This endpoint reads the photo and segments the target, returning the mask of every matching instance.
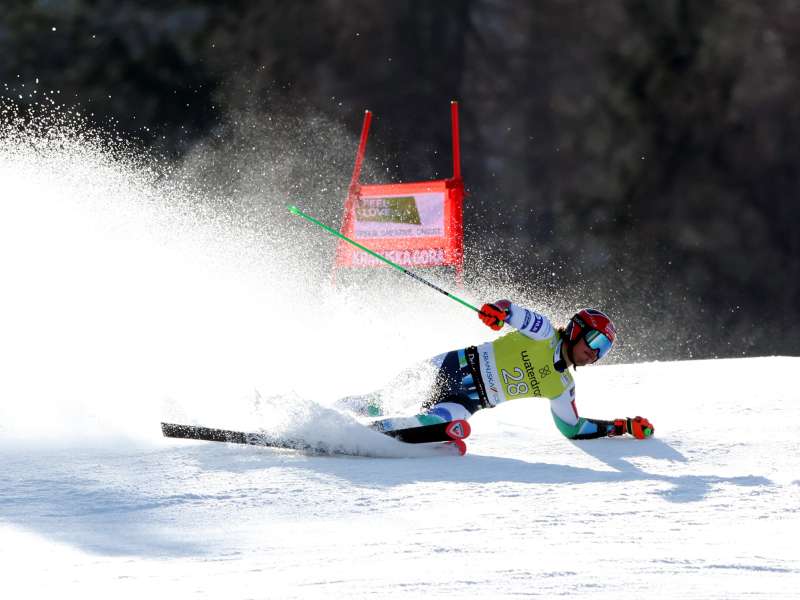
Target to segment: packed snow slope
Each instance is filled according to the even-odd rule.
[[[399,275],[359,288],[329,286],[333,243],[285,212],[285,192],[259,198],[267,218],[257,224],[191,184],[191,178],[158,171],[67,126],[31,131],[18,124],[0,131],[0,323],[0,559],[4,596],[110,598],[466,598],[541,597],[756,598],[797,597],[800,586],[800,455],[797,380],[800,358],[777,357],[594,366],[576,372],[578,410],[587,417],[647,416],[655,425],[657,437],[643,442],[627,438],[572,442],[560,437],[544,400],[517,401],[474,415],[467,457],[440,457],[369,431],[334,408],[336,398],[377,388],[404,367],[440,352],[493,337],[467,309]],[[296,452],[161,438],[161,418],[216,427],[273,430],[370,450],[377,458],[307,456]],[[472,303],[508,296],[562,319],[568,311],[536,292],[520,293],[499,279],[462,293]],[[414,411],[420,382],[409,380],[393,390],[392,409]],[[633,355],[621,322],[617,358]],[[290,199],[313,214],[326,208]]]
[[[117,438],[68,445],[29,438],[0,447],[0,513],[4,585],[36,597],[65,596],[139,598],[144,596],[216,598],[397,597],[570,597],[733,598],[795,597],[800,586],[799,519],[800,469],[796,424],[800,418],[792,372],[800,367],[798,358],[757,358],[590,367],[578,373],[583,412],[597,416],[646,414],[656,425],[657,437],[643,442],[631,438],[573,442],[563,439],[552,424],[546,402],[520,401],[475,415],[469,455],[462,457],[374,458],[311,457],[289,452],[211,443],[160,440],[157,422],[151,424],[149,436],[134,441]],[[747,379],[765,371],[776,374],[755,386]]]

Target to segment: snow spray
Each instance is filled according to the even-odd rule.
[[[376,389],[407,365],[486,335],[481,323],[450,303],[434,298],[420,299],[414,285],[396,278],[365,290],[338,290],[328,284],[334,246],[325,239],[310,253],[307,240],[284,208],[293,180],[273,178],[268,189],[236,193],[244,186],[197,186],[195,175],[204,156],[196,154],[182,164],[166,163],[149,156],[119,135],[93,131],[78,114],[57,108],[21,123],[5,104],[0,107],[0,180],[4,181],[0,211],[0,317],[3,323],[0,344],[0,428],[4,439],[82,443],[120,434],[137,441],[160,439],[158,424],[165,409],[213,426],[254,428],[275,420],[281,405],[299,397],[312,401],[300,404],[308,414],[342,396]],[[260,153],[247,164],[284,162],[291,149],[282,143],[280,156]],[[319,210],[328,210],[342,199],[321,194]],[[316,150],[310,146],[293,149],[301,157]],[[273,398],[266,414],[259,398]],[[265,169],[253,169],[249,176],[259,178]]]

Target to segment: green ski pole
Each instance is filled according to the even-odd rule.
[[[409,276],[480,314],[486,314],[476,307],[447,291],[426,280],[415,273],[397,264],[383,256],[360,244],[303,212],[295,206],[291,205],[288,210],[293,214],[299,216],[320,227],[335,236],[364,251],[394,268],[404,274]]]

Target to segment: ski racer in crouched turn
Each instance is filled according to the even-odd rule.
[[[649,438],[655,431],[648,419],[640,417],[605,420],[580,417],[575,406],[575,384],[568,368],[592,364],[609,354],[616,337],[616,330],[611,320],[601,311],[587,308],[576,313],[564,328],[556,329],[545,315],[503,300],[482,306],[479,316],[484,323],[494,330],[500,330],[505,322],[516,330],[493,341],[441,354],[429,360],[436,370],[434,382],[422,407],[424,412],[412,417],[388,418],[372,422],[371,427],[383,432],[410,427],[467,419],[478,410],[494,407],[505,401],[527,398],[549,398],[552,416],[560,432],[569,439],[578,440],[629,434],[639,439]],[[366,415],[379,416],[382,412],[379,394],[346,398],[341,401],[344,406]]]

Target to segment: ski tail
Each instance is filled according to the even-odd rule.
[[[161,422],[162,436],[171,438],[221,442],[300,450],[323,453],[330,453],[329,449],[321,447],[314,447],[304,441],[268,436],[262,433],[227,430],[207,427]]]
[[[362,452],[358,448],[352,449],[342,448],[324,443],[312,444],[304,440],[270,436],[263,433],[236,431],[190,425],[167,423],[162,422],[161,426],[164,437],[241,444],[295,450],[311,454],[320,455],[371,456],[366,452]]]
[[[184,439],[191,439],[243,444],[251,444],[252,442],[248,440],[248,434],[244,432],[210,428],[197,426],[161,422],[162,433],[164,437]]]

